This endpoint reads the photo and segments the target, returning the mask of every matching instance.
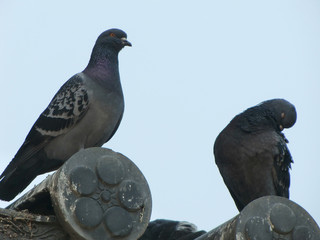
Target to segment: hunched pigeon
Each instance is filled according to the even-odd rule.
[[[214,152],[215,160],[223,179],[231,194],[239,211],[252,201],[260,197],[270,195],[275,195],[289,198],[289,193],[290,179],[289,168],[291,168],[292,158],[286,143],[289,143],[282,132],[283,128],[290,128],[295,124],[297,115],[294,105],[283,99],[272,99],[250,108],[233,118],[230,122],[217,137],[214,146]]]
[[[58,91],[48,106],[42,113],[32,127],[24,142],[10,163],[3,172],[0,177],[0,199],[8,201],[12,199],[29,185],[34,178],[38,175],[58,169],[65,161],[78,151],[85,148],[101,146],[109,140],[115,133],[121,121],[124,109],[124,101],[119,72],[118,61],[118,53],[123,47],[131,45],[125,32],[119,29],[111,29],[102,33],[97,39],[92,51],[89,63],[83,71],[71,77]]]

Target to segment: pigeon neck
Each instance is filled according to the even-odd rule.
[[[85,68],[83,72],[93,79],[103,84],[108,83],[115,83],[120,81],[118,62],[118,53],[113,51],[106,51],[102,53],[97,54],[94,50],[93,52],[87,67]]]
[[[258,131],[263,130],[269,127],[275,129],[277,129],[276,123],[274,118],[273,117],[271,112],[267,109],[260,106],[256,106],[246,110],[246,111],[236,117],[238,120],[236,121],[239,127],[243,130],[247,132],[254,132]]]

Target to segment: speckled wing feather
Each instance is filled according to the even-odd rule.
[[[289,170],[291,167],[291,163],[293,163],[293,161],[289,150],[286,144],[286,140],[283,134],[281,134],[281,138],[278,144],[278,147],[279,153],[276,157],[274,161],[273,170],[273,180],[275,188],[276,191],[278,196],[281,196],[289,198],[290,177]]]
[[[1,178],[5,176],[9,178],[10,172],[14,171],[15,167],[19,165],[22,167],[27,168],[34,164],[33,161],[27,161],[49,143],[52,138],[67,132],[85,115],[89,105],[89,101],[87,93],[82,80],[78,75],[75,75],[64,84],[57,93],[43,113],[39,117],[28,134],[25,141],[13,159],[14,164],[10,164],[5,170],[0,177]],[[24,162],[24,165],[20,164]]]
[[[87,92],[83,85],[81,78],[77,74],[64,84],[54,97],[47,108],[40,116],[34,125],[34,127],[37,131],[43,135],[48,136],[52,136],[54,137],[62,134],[66,132],[76,124],[84,115],[88,109],[89,101]]]

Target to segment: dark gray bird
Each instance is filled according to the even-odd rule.
[[[149,223],[147,228],[145,232],[139,240],[193,240],[202,235],[206,232],[204,231],[197,231],[197,227],[193,224],[188,222],[182,221],[177,221],[162,219],[158,219]]]
[[[289,198],[289,193],[290,179],[289,168],[291,168],[292,158],[286,143],[288,142],[284,135],[281,131],[285,128],[290,128],[296,123],[296,111],[294,105],[283,99],[272,99],[250,108],[233,118],[230,122],[217,137],[214,146],[214,151],[215,161],[226,185],[235,202],[239,212],[250,202],[260,197],[270,195],[275,195]]]
[[[102,33],[98,38],[93,48],[90,60],[84,71],[73,76],[63,85],[53,98],[48,106],[39,117],[31,129],[24,142],[10,163],[0,177],[0,199],[9,201],[29,185],[32,180],[38,175],[55,170],[60,167],[63,163],[75,153],[81,149],[90,147],[101,146],[105,143],[114,135],[121,121],[124,109],[124,101],[119,72],[118,61],[118,53],[125,46],[131,46],[131,44],[127,39],[126,33],[118,29],[111,29]]]

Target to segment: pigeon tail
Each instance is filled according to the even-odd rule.
[[[2,200],[9,201],[13,199],[21,192],[35,179],[38,174],[34,169],[33,167],[31,168],[26,170],[20,171],[16,170],[11,172],[3,177],[0,182],[0,199]]]
[[[38,175],[58,169],[63,163],[63,162],[57,160],[53,160],[46,157],[43,151],[39,151],[30,158],[24,158],[16,155],[14,159],[10,163],[0,176],[0,199],[2,200],[9,201],[13,199],[29,185]],[[20,164],[22,160],[23,164]]]

